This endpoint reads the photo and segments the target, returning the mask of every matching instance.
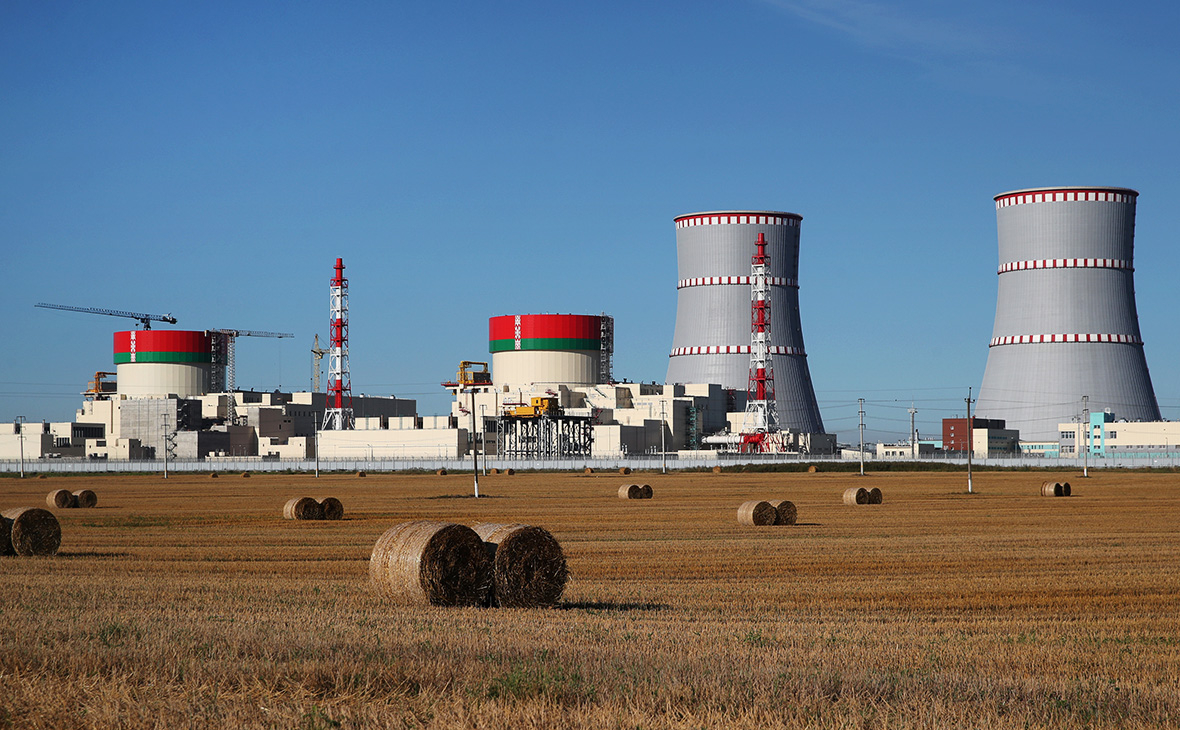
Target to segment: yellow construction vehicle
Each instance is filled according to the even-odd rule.
[[[534,418],[544,416],[554,416],[559,414],[558,399],[553,397],[532,397],[530,401],[530,405],[519,405],[505,410],[505,415],[521,418]]]

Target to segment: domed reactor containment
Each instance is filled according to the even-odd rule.
[[[1019,429],[1022,441],[1057,441],[1059,424],[1071,422],[1081,416],[1084,396],[1091,411],[1112,410],[1117,418],[1131,420],[1160,420],[1160,414],[1148,370],[1137,317],[1133,279],[1133,245],[1137,191],[1111,187],[1069,187],[1019,190],[996,195],[999,259],[996,317],[987,363],[975,411],[980,418],[1004,419],[1008,428]]]
[[[798,301],[798,263],[801,215],[771,211],[722,211],[683,215],[675,218],[678,261],[678,305],[673,345],[666,378],[666,383],[714,383],[745,393],[750,382],[751,325],[751,260],[759,233],[765,234],[770,262],[769,281],[771,308],[771,352],[779,426],[812,434],[824,431],[807,364]]]

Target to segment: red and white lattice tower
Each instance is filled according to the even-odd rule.
[[[765,445],[766,435],[779,431],[775,397],[773,369],[771,357],[771,307],[768,276],[770,258],[766,252],[767,243],[763,233],[759,233],[756,242],[756,251],[752,259],[751,278],[751,352],[747,401],[743,433],[744,441],[758,450]]]
[[[351,430],[354,426],[348,356],[348,280],[343,276],[344,266],[341,258],[337,258],[330,291],[330,337],[327,399],[322,430]]]

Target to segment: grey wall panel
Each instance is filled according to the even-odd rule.
[[[1017,191],[996,196],[999,263],[996,316],[986,369],[975,411],[979,417],[1003,419],[1027,441],[1057,440],[1058,424],[1070,422],[1081,414],[1083,395],[1094,412],[1108,409],[1127,420],[1158,420],[1160,416],[1145,357],[1135,304],[1133,274],[1133,247],[1136,192],[1125,188],[1053,188]],[[1072,341],[1095,335],[1118,340],[1114,342]]]
[[[714,354],[675,354],[688,348],[749,346],[751,339],[751,290],[748,281],[737,283],[718,283],[716,277],[749,277],[758,232],[765,234],[770,262],[770,276],[778,282],[771,285],[771,344],[805,353],[798,298],[799,215],[771,211],[726,211],[677,217],[678,277],[679,281],[707,280],[678,288],[677,316],[666,383],[715,383],[744,392],[748,386],[750,355],[746,353]],[[772,356],[777,408],[781,425],[808,432],[824,432],[805,356],[776,354]]]

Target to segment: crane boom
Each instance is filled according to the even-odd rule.
[[[35,307],[60,310],[130,318],[138,320],[145,330],[150,330],[152,321],[176,324],[178,320],[169,314],[163,315],[90,307],[82,307],[45,303],[37,303]]]

